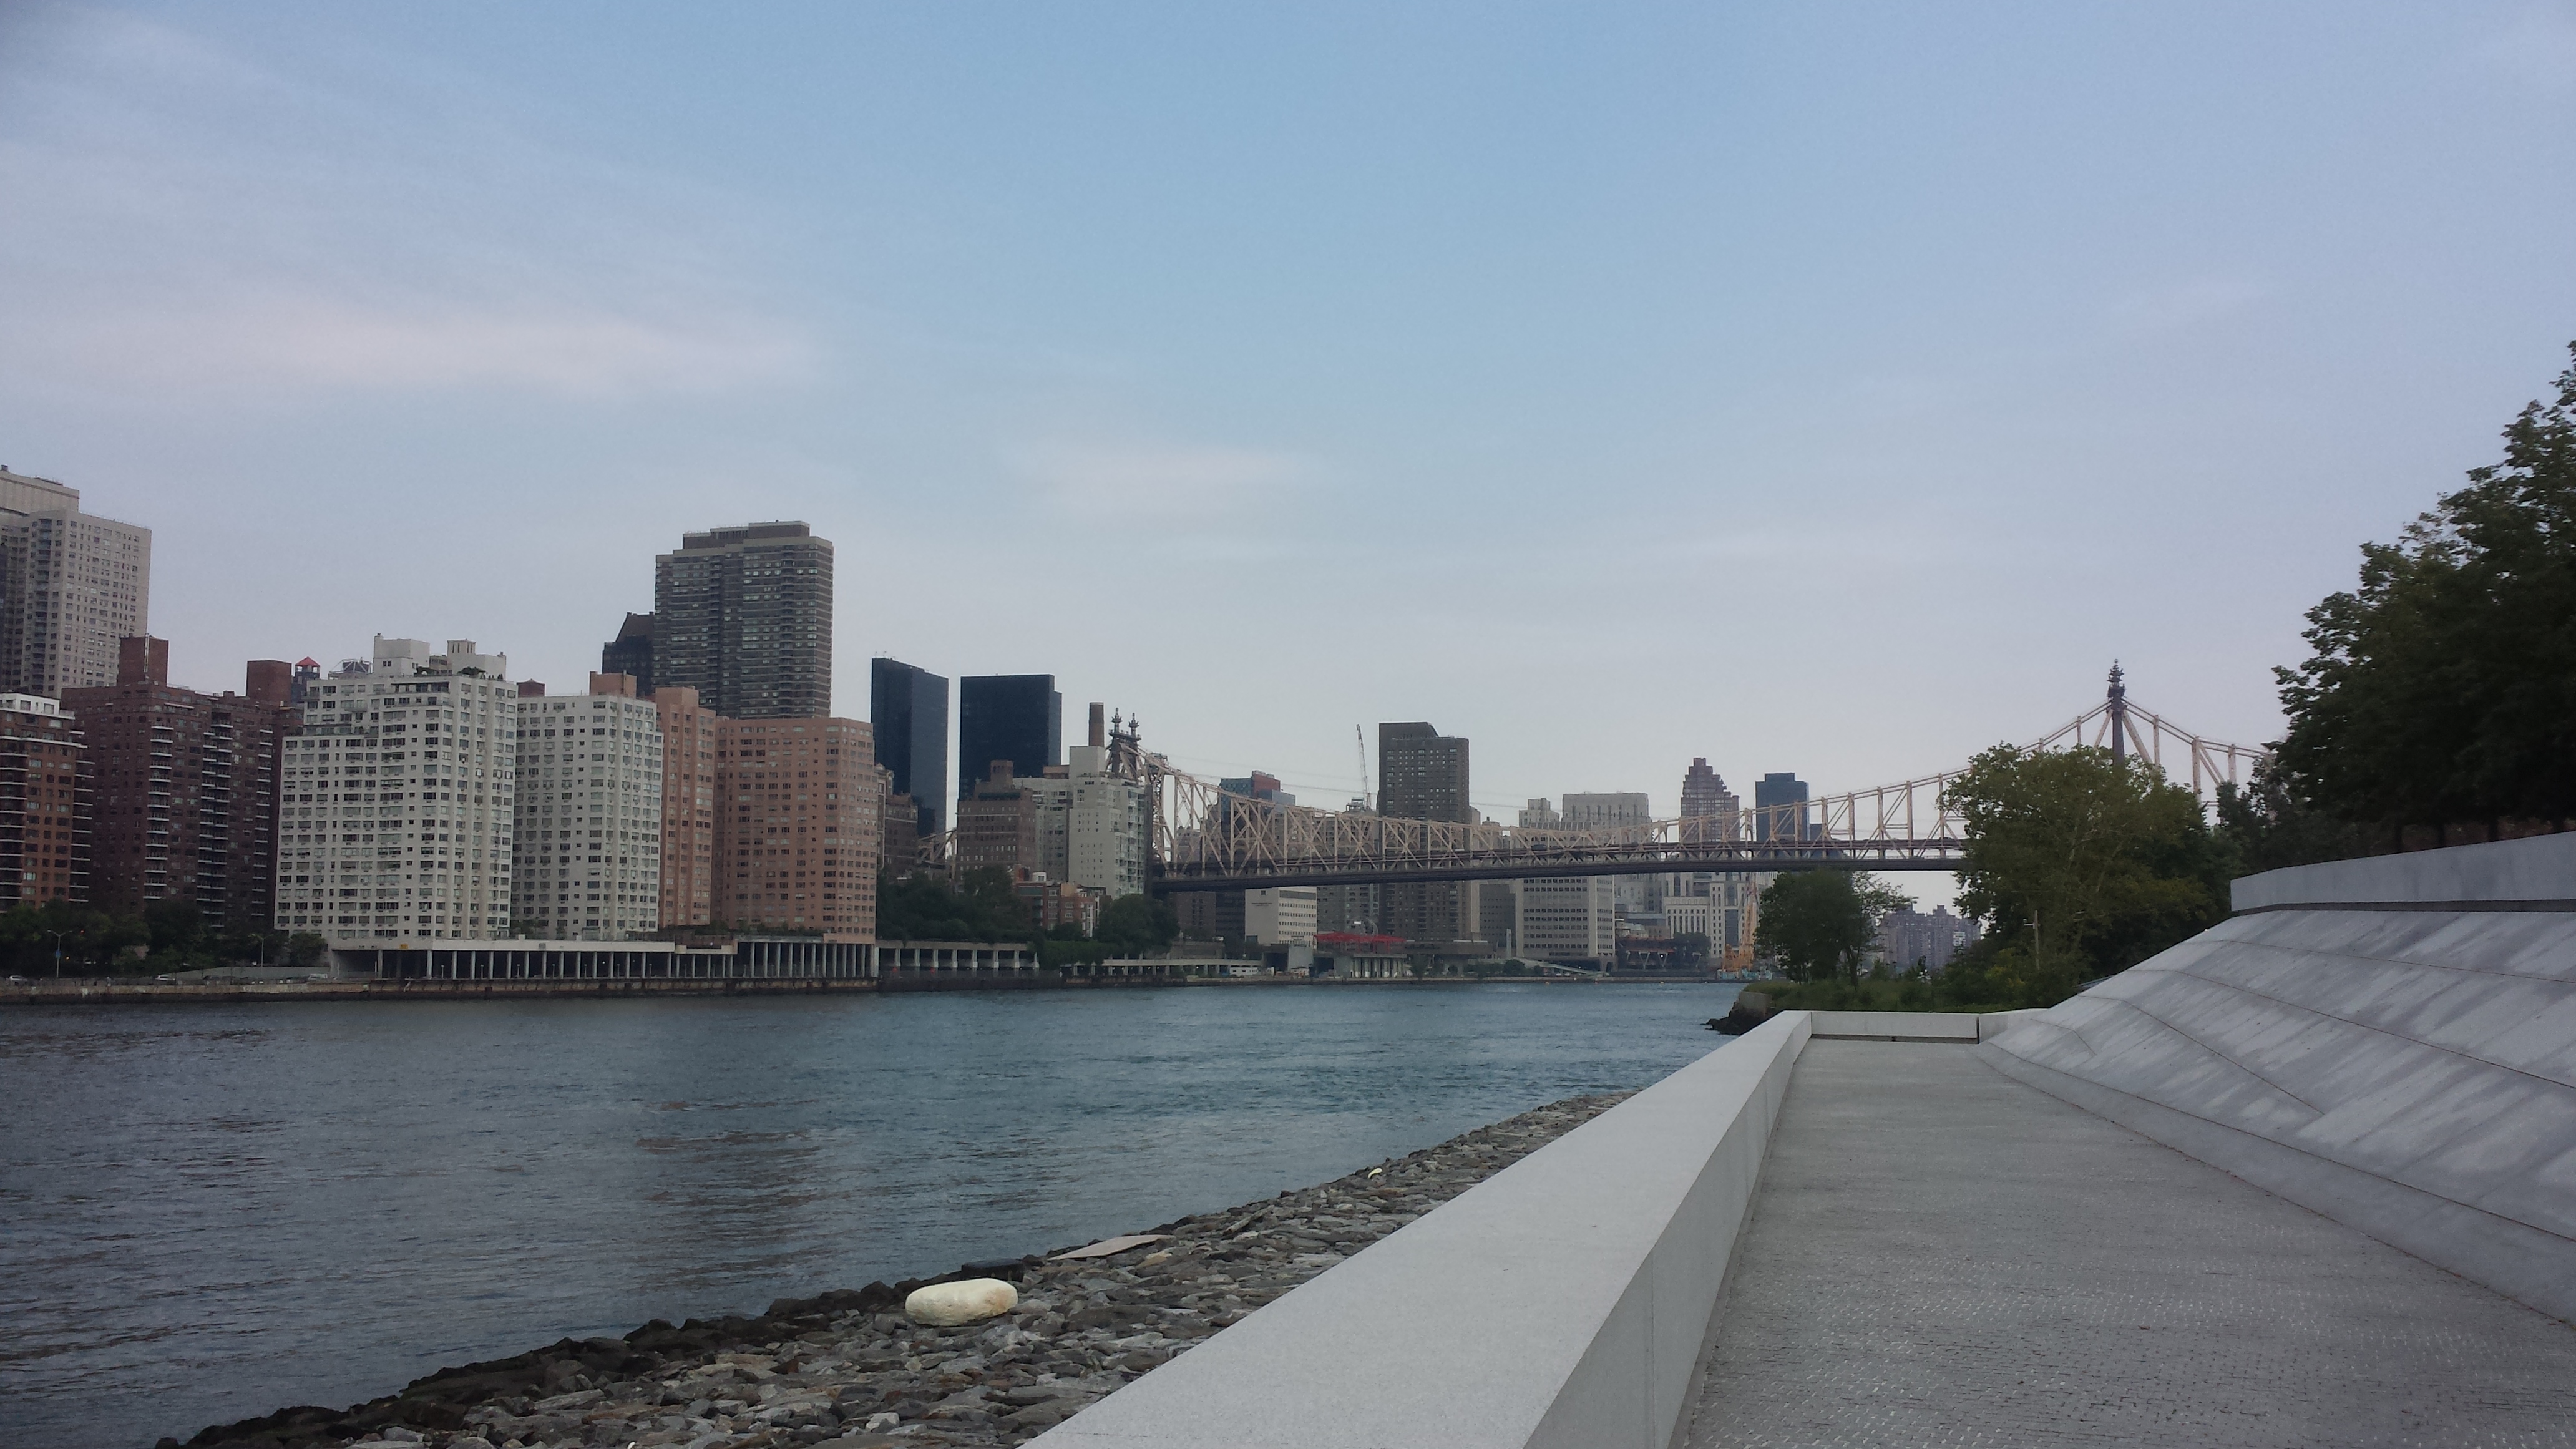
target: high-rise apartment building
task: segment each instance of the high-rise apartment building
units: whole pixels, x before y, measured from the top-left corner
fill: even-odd
[[[945,806],[948,799],[949,679],[889,658],[879,657],[871,661],[870,715],[878,761],[891,774],[891,794],[910,797],[915,813],[914,836],[934,836],[946,828]],[[970,764],[978,772],[988,768],[989,760]]]
[[[657,686],[654,670],[654,614],[628,612],[616,637],[603,645],[601,673],[615,675],[622,674],[634,680],[636,697],[652,699]]]
[[[55,901],[80,902],[88,899],[87,876],[92,804],[86,747],[74,718],[64,713],[56,700],[20,694],[0,694],[0,910]]]
[[[1144,891],[1151,829],[1151,804],[1142,782],[1112,767],[1112,750],[1097,742],[1071,749],[1063,780],[1041,782],[1062,787],[1065,849],[1062,879],[1112,900]]]
[[[643,938],[660,926],[666,752],[656,704],[635,698],[630,675],[592,674],[586,697],[521,697],[517,708],[517,789],[510,917],[515,930],[544,940],[616,941]]]
[[[506,681],[507,656],[480,653],[471,640],[452,640],[438,653],[427,642],[376,636],[370,658],[349,660],[319,683],[305,708],[302,732],[284,743],[276,925],[354,944],[397,946],[420,940],[500,938],[509,924],[516,784],[518,686]]]
[[[698,690],[702,706],[727,719],[823,718],[831,713],[833,546],[800,522],[771,522],[684,534],[681,549],[657,557],[651,644],[653,685],[680,685]]]
[[[1039,778],[1048,766],[1063,763],[1062,698],[1052,675],[967,676],[959,682],[959,795],[962,800],[978,781],[988,778],[992,761],[1008,760],[1013,778]]]
[[[1441,735],[1429,722],[1381,723],[1379,755],[1379,814],[1390,819],[1470,822],[1475,815],[1470,804],[1469,740]],[[1445,942],[1464,938],[1471,927],[1465,892],[1456,883],[1390,884],[1380,890],[1380,930],[1413,941]]]
[[[209,926],[244,932],[270,929],[276,915],[277,845],[284,743],[301,729],[301,715],[290,702],[293,673],[284,661],[251,661],[243,693],[211,695],[169,684],[167,640],[132,636],[120,641],[120,666],[115,684],[65,691],[64,707],[78,718],[94,779],[88,899],[111,911],[134,915],[155,904],[185,903]]]
[[[718,809],[718,918],[739,931],[813,932],[830,941],[870,942],[875,939],[881,772],[876,767],[869,724],[851,719],[815,717],[719,722],[716,761]]]
[[[696,690],[683,686],[663,686],[652,695],[662,737],[664,766],[661,853],[661,922],[664,927],[693,927],[713,924],[719,859],[716,811],[716,756],[723,719],[700,705]]]
[[[0,689],[58,700],[68,689],[109,685],[117,680],[118,640],[147,632],[151,530],[82,513],[79,491],[62,484],[0,468]]]

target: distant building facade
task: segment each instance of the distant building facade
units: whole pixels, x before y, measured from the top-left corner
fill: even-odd
[[[1380,815],[1388,819],[1469,822],[1475,817],[1470,801],[1470,750],[1467,738],[1443,736],[1431,723],[1417,722],[1381,723],[1379,737]],[[1465,938],[1472,927],[1465,905],[1468,893],[1454,882],[1381,886],[1379,931],[1418,942],[1447,942]]]
[[[507,656],[481,653],[472,640],[449,640],[443,653],[423,641],[378,636],[370,658],[350,660],[315,686],[299,734],[284,742],[276,918],[279,929],[315,931],[336,942],[394,946],[413,941],[498,939],[509,925],[515,808],[518,688],[506,680]]]
[[[958,806],[951,859],[959,872],[984,868],[1046,872],[1037,834],[1037,799],[1011,776],[1008,760],[996,760]]]
[[[1889,912],[1880,919],[1879,944],[1886,964],[1902,972],[1920,965],[1937,974],[1946,968],[1958,954],[1979,941],[1980,924],[1975,918],[1954,915],[1943,905],[1928,913],[1908,909]]]
[[[1052,675],[965,676],[959,683],[958,770],[961,801],[988,775],[993,761],[1009,761],[1012,778],[1042,778],[1047,767],[1063,763],[1062,697]]]
[[[628,612],[616,637],[603,645],[601,673],[626,676],[635,680],[635,692],[638,697],[651,699],[657,686],[654,671],[654,614]]]
[[[275,914],[283,743],[301,729],[300,713],[290,704],[293,672],[283,661],[253,661],[247,666],[245,692],[210,695],[168,684],[168,641],[138,635],[120,641],[118,678],[114,684],[66,691],[63,707],[79,719],[93,777],[89,900],[125,915],[162,903],[185,903],[210,928],[247,932],[270,929]]]
[[[871,727],[864,721],[827,717],[726,720],[720,724],[716,763],[719,831],[718,918],[739,932],[818,933],[825,941],[872,942],[876,937],[881,775],[874,758]]]
[[[663,766],[659,920],[663,928],[701,927],[713,924],[719,863],[716,756],[722,719],[702,706],[694,688],[667,685],[653,691],[652,700],[661,736]]]
[[[522,698],[518,711],[518,767],[512,917],[518,930],[544,940],[620,941],[647,937],[661,925],[665,748],[656,705],[634,697],[631,676],[594,673],[586,696]]]
[[[91,785],[85,745],[74,720],[52,698],[0,693],[0,910],[55,901],[80,902],[88,900],[89,833],[92,820]]]
[[[800,522],[771,522],[684,534],[681,549],[657,557],[651,639],[653,684],[695,688],[704,707],[728,719],[820,718],[831,714],[834,547]]]
[[[1776,772],[1762,776],[1755,784],[1755,816],[1753,839],[1798,841],[1810,838],[1815,831],[1806,806],[1809,799],[1809,785],[1790,773]]]
[[[1244,892],[1244,937],[1264,945],[1313,944],[1317,934],[1318,889],[1310,886],[1250,889]]]
[[[110,686],[118,679],[118,640],[147,633],[152,531],[82,512],[79,491],[57,482],[0,468],[0,690],[59,700],[68,689]]]
[[[908,797],[916,816],[912,829],[917,836],[934,836],[946,828],[946,803],[949,798],[949,679],[888,657],[871,660],[870,714],[878,761],[891,774],[891,794]],[[989,766],[989,761],[971,761],[968,767],[981,772]]]
[[[1613,877],[1594,876],[1521,879],[1513,883],[1516,911],[1513,949],[1516,955],[1530,959],[1607,968],[1615,965],[1617,949],[1617,914]]]

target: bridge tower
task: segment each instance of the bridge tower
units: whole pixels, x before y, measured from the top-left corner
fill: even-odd
[[[2108,675],[2107,710],[2112,753],[2116,762],[2125,761],[2127,746],[2127,712],[2123,671],[2116,659]]]

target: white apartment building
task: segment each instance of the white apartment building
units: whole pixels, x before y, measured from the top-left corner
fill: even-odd
[[[1252,889],[1245,892],[1245,936],[1263,945],[1313,944],[1318,926],[1318,887],[1307,886]]]
[[[1034,798],[1037,869],[1056,879],[1115,898],[1145,890],[1146,850],[1151,828],[1151,803],[1142,784],[1111,771],[1107,746],[1069,746],[1064,774],[1015,779],[1012,785]]]
[[[151,530],[82,513],[78,489],[0,467],[0,689],[57,699],[69,688],[111,685],[117,680],[119,639],[147,634]]]
[[[594,693],[582,696],[524,698],[519,710],[516,870],[512,882],[513,920],[523,932],[545,939],[611,941],[647,936],[660,925],[664,743],[656,704],[625,693]],[[631,678],[594,675],[593,690],[632,689]]]
[[[506,681],[506,655],[480,653],[471,640],[451,640],[440,654],[423,641],[377,637],[370,658],[351,660],[309,689],[302,734],[282,742],[276,922],[281,930],[317,932],[336,944],[399,946],[425,941],[495,939],[507,934],[514,822],[516,687]]]
[[[1514,953],[1523,958],[1571,963],[1588,962],[1608,966],[1616,960],[1616,914],[1614,877],[1526,878],[1515,882]]]

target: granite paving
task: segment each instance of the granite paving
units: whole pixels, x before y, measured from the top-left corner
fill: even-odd
[[[1787,1093],[1687,1441],[1695,1449],[1765,1446],[2379,1446],[2576,1445],[2576,1329],[2009,1078],[1962,1046],[1816,1041],[1807,1046]]]

